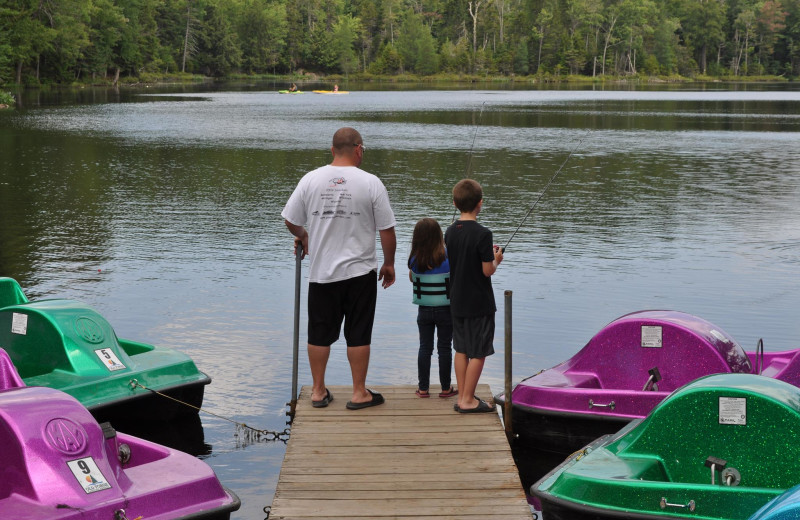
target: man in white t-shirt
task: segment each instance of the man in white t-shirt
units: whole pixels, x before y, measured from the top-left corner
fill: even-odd
[[[365,150],[361,136],[355,129],[346,127],[334,133],[331,151],[334,159],[330,164],[307,173],[299,182],[281,214],[289,230],[295,237],[295,247],[302,245],[301,257],[309,254],[311,258],[308,298],[308,353],[313,382],[312,405],[319,408],[327,406],[333,399],[324,379],[331,344],[338,339],[343,319],[347,350],[353,381],[353,396],[347,404],[347,409],[358,409],[383,404],[383,396],[366,388],[366,383],[378,280],[385,289],[395,282],[394,258],[396,248],[395,219],[385,187],[377,177],[359,168]],[[383,263],[378,273],[375,232],[379,233],[383,255]]]

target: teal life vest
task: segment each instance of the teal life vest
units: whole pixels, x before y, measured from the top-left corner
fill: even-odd
[[[430,274],[422,274],[412,273],[413,294],[412,303],[417,305],[438,307],[450,305],[450,273]]]

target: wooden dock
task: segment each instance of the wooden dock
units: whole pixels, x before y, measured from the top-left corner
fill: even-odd
[[[386,404],[353,412],[344,408],[352,393],[352,386],[329,386],[335,400],[326,408],[316,409],[310,405],[310,387],[302,387],[282,468],[271,509],[270,519],[434,519],[531,520],[533,515],[527,502],[498,413],[460,414],[453,410],[454,398],[439,398],[436,391],[427,399],[416,398],[414,385],[369,387],[385,396]],[[492,396],[488,385],[479,385],[477,395],[490,403]]]

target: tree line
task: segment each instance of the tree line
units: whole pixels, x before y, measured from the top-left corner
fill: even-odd
[[[295,74],[308,73],[353,75],[440,74],[477,75],[615,75],[800,76],[800,0],[3,0],[0,4],[0,83],[28,84],[132,81],[154,76],[186,73],[222,77],[238,74]]]

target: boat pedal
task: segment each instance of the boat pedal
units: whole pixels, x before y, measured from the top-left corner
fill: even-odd
[[[723,459],[712,456],[709,456],[705,461],[705,466],[711,468],[711,484],[714,485],[715,483],[715,474],[717,470],[721,472],[727,467],[727,461]]]
[[[658,367],[654,367],[648,370],[649,377],[642,391],[658,391],[657,381],[658,383],[662,378]]]

